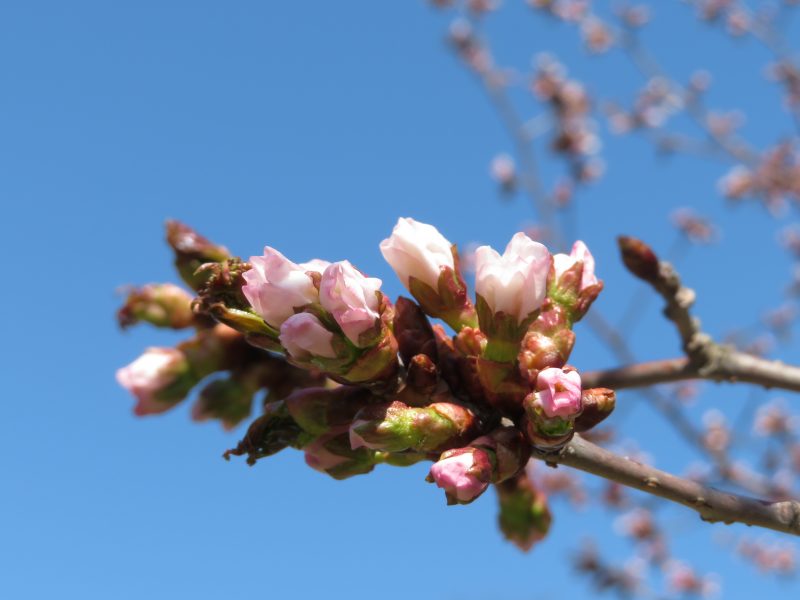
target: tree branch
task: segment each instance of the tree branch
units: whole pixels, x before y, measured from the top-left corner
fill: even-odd
[[[576,435],[566,446],[556,453],[534,451],[534,457],[552,466],[561,464],[605,478],[642,491],[686,506],[697,512],[703,520],[711,523],[720,522],[727,524],[738,523],[766,528],[794,535],[800,535],[800,502],[793,500],[770,502],[724,492],[673,475],[608,451]]]
[[[699,379],[733,383],[750,383],[769,388],[777,388],[800,392],[800,367],[786,364],[780,361],[767,360],[748,354],[736,351],[728,347],[715,344],[714,361],[703,366],[693,365],[688,358],[677,358],[632,364],[605,370],[586,371],[581,376],[585,387],[608,387],[613,389],[634,388],[686,380]]]
[[[768,360],[738,351],[729,346],[716,343],[710,336],[701,330],[700,321],[691,315],[690,309],[695,299],[695,291],[683,285],[678,274],[669,263],[659,260],[651,248],[641,241],[634,238],[622,236],[619,241],[623,262],[634,275],[650,284],[665,301],[664,315],[673,322],[680,336],[687,359],[674,359],[629,365],[606,371],[587,373],[589,381],[616,382],[596,384],[612,387],[635,387],[688,379],[707,379],[715,381],[744,382],[796,391],[800,391],[800,367],[787,365],[779,361]]]

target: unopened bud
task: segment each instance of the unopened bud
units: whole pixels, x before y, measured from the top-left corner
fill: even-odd
[[[219,419],[226,430],[231,430],[250,415],[253,397],[256,390],[236,376],[215,380],[204,387],[200,392],[197,400],[192,408],[192,418],[196,421],[204,421],[210,419]]]
[[[170,283],[163,284],[151,284],[135,289],[129,293],[125,303],[117,313],[118,321],[121,327],[127,328],[141,321],[147,322],[158,327],[180,329],[188,327],[192,324],[194,316],[191,308],[192,296],[180,287]]]
[[[659,260],[657,256],[649,246],[639,239],[627,236],[618,236],[618,243],[622,256],[623,263],[630,272],[637,277],[651,283],[659,279]]]
[[[536,391],[525,397],[523,404],[526,416],[526,434],[533,445],[540,448],[551,448],[558,447],[570,440],[574,432],[574,420],[581,412],[581,386],[580,375],[573,367],[551,368],[542,370],[537,377]]]
[[[367,404],[372,397],[370,393],[363,388],[347,386],[341,386],[334,388],[315,387],[296,390],[284,400],[289,414],[302,429],[312,435],[318,435],[347,426],[351,423],[357,412]]]
[[[435,364],[430,357],[424,354],[418,354],[412,358],[407,368],[406,381],[407,386],[423,398],[432,396],[438,384],[438,370]]]
[[[521,432],[514,427],[501,427],[488,434],[473,441],[468,447],[446,450],[431,468],[427,479],[445,490],[448,504],[466,504],[471,502],[484,492],[489,483],[497,483],[512,477],[522,470],[530,457],[530,447],[525,441]]]
[[[580,240],[575,242],[570,254],[557,254],[553,256],[553,264],[550,276],[548,296],[552,302],[565,308],[572,323],[581,319],[602,290],[604,284],[595,276],[595,261],[587,246]]]
[[[565,365],[571,353],[575,339],[575,335],[570,329],[561,329],[551,336],[545,335],[536,331],[529,331],[523,340],[518,360],[521,373],[524,378],[535,384],[539,371],[553,367],[559,368]]]
[[[481,495],[488,487],[492,472],[491,457],[485,449],[469,447],[446,451],[431,468],[427,479],[445,490],[448,505],[459,504],[468,504]]]
[[[548,533],[552,520],[546,497],[541,491],[537,490],[528,475],[523,471],[516,476],[496,485],[500,511],[498,519],[500,528],[506,538],[523,551],[529,551],[533,545],[544,538]]]
[[[400,218],[393,230],[392,235],[380,244],[381,252],[406,287],[427,314],[442,319],[457,331],[463,327],[476,325],[475,311],[468,297],[467,288],[460,271],[456,249],[435,227],[409,218]]]
[[[582,411],[575,421],[575,430],[580,433],[591,429],[600,423],[612,413],[615,407],[615,391],[605,388],[592,388],[582,391]]]
[[[116,376],[118,383],[136,397],[137,403],[134,408],[134,413],[139,416],[161,413],[171,408],[186,397],[192,386],[197,382],[191,375],[191,367],[185,354],[176,348],[150,347],[132,363],[118,370]]]
[[[175,265],[182,279],[193,289],[197,290],[206,279],[206,275],[202,273],[197,273],[198,268],[205,263],[220,262],[230,257],[230,253],[225,247],[214,244],[190,227],[178,221],[171,220],[166,222],[167,241],[174,251],[175,257]]]
[[[531,386],[523,377],[516,365],[512,363],[494,361],[484,358],[478,358],[475,363],[480,384],[483,390],[483,396],[494,407],[507,416],[515,417],[522,413],[522,403]]]
[[[473,434],[477,425],[477,420],[471,411],[465,407],[447,402],[435,403],[423,408],[410,407],[402,402],[395,401],[389,404],[371,405],[363,408],[356,416],[350,428],[350,440],[353,448],[363,447],[390,452],[409,450],[420,452],[432,452],[461,444]]]
[[[316,438],[304,447],[305,461],[311,468],[327,474],[335,479],[340,480],[357,475],[368,473],[374,469],[376,459],[375,452],[366,448],[351,449],[348,435],[345,431],[324,434]]]
[[[251,265],[236,257],[216,263],[207,263],[198,270],[198,275],[203,274],[205,279],[199,287],[194,307],[195,312],[208,315],[214,319],[246,335],[253,345],[273,351],[280,351],[282,347],[277,343],[278,330],[270,326],[250,305],[243,292],[245,284],[245,274],[252,270]]]
[[[399,352],[404,364],[408,365],[413,356],[424,354],[435,360],[437,359],[436,345],[431,325],[421,308],[416,303],[409,299],[401,296],[397,299],[393,324],[394,334],[397,340]]]

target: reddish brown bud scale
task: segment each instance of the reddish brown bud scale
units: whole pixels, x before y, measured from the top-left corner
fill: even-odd
[[[483,390],[483,394],[492,406],[499,410],[506,416],[514,418],[522,414],[522,401],[530,390],[530,385],[522,376],[518,367],[512,363],[492,361],[484,358],[478,358],[476,362],[478,377]]]
[[[659,259],[648,244],[636,238],[628,236],[618,236],[618,244],[620,249],[623,262],[627,269],[635,276],[648,282],[653,282],[659,279]]]
[[[166,224],[166,240],[173,250],[175,255],[174,263],[183,280],[193,289],[197,289],[206,279],[205,275],[196,273],[197,269],[205,263],[218,262],[225,260],[230,257],[229,251],[223,246],[217,245],[205,238],[192,228],[176,220],[169,220]]]
[[[441,375],[455,395],[462,395],[475,402],[482,402],[484,397],[483,389],[477,373],[477,359],[473,357],[466,357],[456,350],[453,340],[447,335],[441,325],[437,324],[433,326],[433,330],[437,346],[438,359],[437,364]]]
[[[404,363],[408,365],[413,356],[420,354],[428,355],[433,361],[437,360],[436,343],[431,324],[420,307],[410,299],[400,296],[397,300],[395,306],[393,326],[394,334],[397,339],[399,353]]]
[[[604,420],[611,414],[615,407],[615,391],[605,388],[590,388],[582,391],[582,413],[575,419],[575,430],[580,433],[590,430]]]
[[[438,369],[430,357],[424,354],[418,354],[413,357],[407,367],[406,379],[406,383],[409,388],[424,398],[429,397],[434,393],[438,383]]]
[[[223,456],[228,461],[231,455],[238,456],[247,455],[247,464],[253,466],[258,459],[275,454],[289,446],[298,444],[303,434],[301,429],[294,421],[286,410],[284,403],[279,401],[265,407],[265,413],[250,425],[244,437],[234,449],[227,450]]]
[[[357,412],[369,403],[373,397],[367,389],[345,386],[333,388],[316,387],[297,390],[285,399],[285,404],[289,414],[306,432],[315,435],[319,435],[336,428],[340,428],[349,426]]]
[[[568,329],[562,329],[550,337],[535,331],[529,331],[523,340],[518,358],[520,372],[523,377],[533,385],[536,381],[538,372],[549,367],[561,367],[565,365],[571,353],[575,338],[574,333]]]
[[[501,482],[517,474],[527,463],[531,454],[531,449],[520,430],[511,426],[497,428],[489,434],[472,441],[471,446],[490,449],[494,452],[496,459],[491,481],[495,483]]]

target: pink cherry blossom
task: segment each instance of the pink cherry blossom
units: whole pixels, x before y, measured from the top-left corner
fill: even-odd
[[[474,467],[474,452],[464,452],[438,461],[430,468],[430,474],[438,487],[442,488],[451,496],[462,502],[469,502],[484,492],[488,486],[487,482],[481,481],[469,471]]]
[[[382,283],[380,279],[366,277],[356,269],[347,261],[339,261],[328,266],[323,273],[320,285],[320,303],[334,318],[347,338],[358,346],[360,335],[375,326],[379,318],[380,300],[378,292]]]
[[[381,242],[380,249],[385,259],[393,269],[406,288],[410,289],[409,277],[414,277],[437,291],[440,273],[443,266],[454,270],[454,259],[451,249],[452,245],[434,226],[416,221],[410,218],[400,218],[393,230],[391,236]]]
[[[316,260],[300,265],[292,262],[275,249],[266,246],[263,256],[250,257],[252,268],[243,274],[246,284],[242,288],[243,293],[253,308],[267,323],[276,328],[280,327],[284,321],[294,314],[296,309],[318,300],[318,292],[307,271],[318,271],[324,262]]]
[[[546,294],[546,285],[551,259],[550,253],[545,246],[532,240],[526,235],[520,232],[513,236],[502,256],[489,246],[479,247],[476,251],[476,292],[483,298],[494,313],[502,312],[516,317],[517,322],[521,322],[542,305]]]
[[[187,366],[186,359],[183,353],[175,348],[157,347],[150,347],[142,355],[130,364],[116,371],[116,378],[119,384],[125,388],[139,400],[134,408],[135,415],[157,414],[165,411],[172,407],[175,403],[167,402],[160,402],[156,397],[157,393],[171,385]]]
[[[581,379],[579,373],[574,370],[566,370],[559,368],[548,368],[539,372],[537,380],[538,399],[545,414],[548,418],[559,417],[564,418],[576,415],[581,409]]]
[[[583,262],[583,270],[581,282],[581,290],[597,283],[598,279],[595,275],[595,260],[584,242],[579,240],[575,242],[569,255],[560,253],[553,256],[553,263],[556,279],[560,278],[561,275],[579,261]]]
[[[328,358],[336,358],[336,353],[332,345],[333,333],[326,329],[317,317],[309,313],[298,313],[288,318],[281,326],[279,339],[281,343],[287,350],[292,357],[302,360],[310,355]]]

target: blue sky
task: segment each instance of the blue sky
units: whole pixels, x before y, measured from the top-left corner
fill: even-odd
[[[4,492],[0,498],[0,596],[11,598],[226,598],[263,597],[536,599],[592,597],[566,561],[588,535],[605,540],[609,558],[621,560],[632,550],[614,535],[609,512],[556,505],[551,537],[527,556],[503,541],[495,527],[495,502],[490,493],[469,507],[446,508],[442,493],[424,482],[426,467],[380,468],[369,476],[336,482],[304,467],[301,454],[287,451],[252,468],[219,457],[243,432],[224,433],[217,424],[191,424],[187,404],[160,418],[135,419],[131,399],[114,382],[114,372],[150,345],[175,343],[176,335],[141,328],[121,335],[113,321],[120,285],[174,280],[161,226],[166,218],[180,218],[245,257],[270,244],[296,260],[348,258],[396,295],[401,288],[376,248],[400,215],[434,223],[454,242],[503,244],[535,215],[524,199],[502,200],[488,174],[488,162],[512,147],[483,93],[442,42],[450,19],[421,2],[284,3],[185,1],[120,3],[31,1],[0,7],[0,188],[4,217],[0,222],[0,240],[10,272],[4,279],[4,408],[0,431]],[[620,232],[641,235],[663,250],[673,242],[668,216],[674,206],[691,205],[715,219],[723,232],[720,244],[693,250],[680,265],[686,280],[698,290],[697,313],[714,336],[755,321],[760,311],[778,305],[792,264],[774,245],[778,224],[754,204],[728,211],[714,188],[726,165],[679,157],[663,161],[643,140],[612,138],[604,133],[608,174],[579,198],[577,230],[595,253],[607,289],[596,307],[614,321],[638,286],[618,263],[614,239]],[[772,143],[789,122],[760,73],[766,54],[751,44],[733,44],[697,24],[678,2],[661,5],[648,40],[674,74],[684,79],[695,67],[708,67],[716,77],[711,102],[749,112],[745,133],[760,144]],[[519,1],[510,5],[486,26],[500,61],[524,67],[536,51],[552,51],[592,90],[628,97],[641,80],[621,57],[588,58],[571,31],[535,17]],[[744,535],[745,527],[704,526],[686,510],[665,511],[675,555],[724,577],[724,589],[776,598],[796,597],[797,582],[768,580],[725,550],[722,533]],[[625,431],[663,467],[681,470],[696,458],[635,394],[627,393]],[[630,341],[642,359],[677,355],[678,340],[653,303]],[[707,386],[692,415],[716,406],[735,415],[748,400],[748,390]],[[573,362],[584,370],[616,363],[583,325]],[[780,350],[783,360],[800,362],[796,346]],[[558,171],[545,161],[543,176],[552,181]]]

